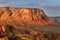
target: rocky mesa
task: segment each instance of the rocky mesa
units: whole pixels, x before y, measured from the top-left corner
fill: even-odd
[[[24,33],[28,33],[32,35],[36,34],[34,35],[38,34],[35,30],[31,29],[32,28],[22,27],[23,26],[33,26],[34,25],[38,26],[51,25],[55,23],[49,18],[45,15],[44,11],[38,8],[15,8],[3,7],[5,8],[0,8],[0,37],[5,37],[7,35],[6,30],[8,29],[12,32],[21,33],[19,34]],[[8,39],[9,38],[5,39],[8,40]],[[19,26],[19,27],[18,28],[18,26]]]
[[[38,8],[11,8],[5,7],[7,8],[0,8],[0,25],[6,25],[19,26],[24,26],[37,25],[41,25],[39,26],[44,25],[49,25],[54,23],[52,20],[45,15],[44,11]]]

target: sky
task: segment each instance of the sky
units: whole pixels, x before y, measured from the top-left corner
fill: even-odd
[[[60,0],[0,0],[0,6],[5,7],[5,6],[16,7],[24,7],[28,8],[26,7],[31,8],[40,8],[40,9],[44,10],[45,14],[49,16],[54,16],[52,17],[56,16],[60,16]]]

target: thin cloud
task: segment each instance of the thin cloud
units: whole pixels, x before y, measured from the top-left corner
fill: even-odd
[[[60,7],[60,4],[48,4],[43,2],[41,3],[34,3],[38,5],[36,6],[48,7]]]
[[[40,5],[44,6],[48,4],[45,3],[40,3]]]
[[[0,7],[4,6],[2,5],[4,4],[0,4]]]

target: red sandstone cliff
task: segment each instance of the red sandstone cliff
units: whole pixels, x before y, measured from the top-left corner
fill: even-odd
[[[0,34],[2,34],[0,35],[1,38],[1,35],[3,36],[7,34],[4,34],[6,30],[6,28],[11,29],[13,32],[17,31],[16,32],[24,33],[27,32],[34,35],[34,34],[37,34],[37,32],[32,29],[29,28],[22,28],[20,27],[19,29],[18,26],[32,26],[32,25],[39,25],[39,26],[50,25],[50,24],[54,24],[54,22],[49,18],[45,15],[44,11],[37,8],[0,8]],[[13,30],[11,29],[12,26]],[[9,25],[7,26],[7,25]],[[10,28],[9,27],[10,27]],[[4,35],[3,35],[4,34]]]
[[[46,16],[43,10],[41,10],[37,8],[0,8],[0,25],[6,25],[19,26],[23,26],[21,25],[25,26],[24,25],[28,26],[33,25],[46,25],[53,24],[53,21]]]

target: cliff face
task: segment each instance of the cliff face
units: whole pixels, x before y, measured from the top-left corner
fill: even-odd
[[[26,24],[26,26],[35,25],[46,25],[53,24],[53,21],[46,16],[43,10],[41,10],[37,8],[0,8],[0,25],[6,25],[19,26],[23,26],[21,25],[25,26]]]
[[[37,27],[37,25],[41,26],[53,24],[55,23],[45,15],[44,11],[37,8],[0,8],[0,37],[2,37],[6,36],[6,29],[11,29],[9,30],[17,33],[21,32],[19,33],[28,33],[34,35],[35,34],[39,34],[37,32],[30,28],[29,28],[25,27],[27,28],[21,26],[31,26],[36,25]],[[20,26],[22,27],[17,27]],[[8,39],[8,38],[7,37],[7,39]]]

